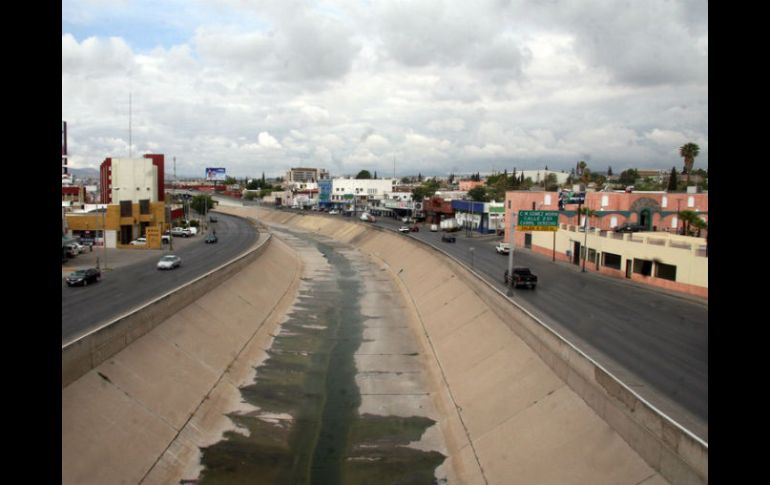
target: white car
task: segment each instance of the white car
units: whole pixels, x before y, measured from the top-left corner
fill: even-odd
[[[181,258],[178,256],[169,254],[162,257],[157,264],[157,269],[173,269],[181,265]]]
[[[146,243],[147,242],[145,237],[140,237],[130,242],[130,245],[145,245]]]
[[[328,214],[333,215],[338,215],[339,213],[340,212],[334,209],[333,209],[329,211]]]
[[[399,228],[399,232],[405,233],[409,233],[410,231],[410,227],[405,225]]]
[[[499,243],[498,244],[495,248],[498,254],[509,254],[510,250],[510,244],[508,243],[501,243],[503,242]]]

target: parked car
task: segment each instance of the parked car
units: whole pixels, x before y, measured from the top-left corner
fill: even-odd
[[[182,237],[189,237],[189,233],[185,231],[185,229],[181,227],[175,227],[171,229],[171,235],[177,237],[175,236]]]
[[[136,239],[131,241],[130,244],[131,245],[145,245],[147,241],[146,242],[146,237],[140,237]]]
[[[181,257],[174,255],[166,255],[161,258],[157,264],[157,269],[173,269],[181,265]]]
[[[513,286],[516,287],[525,286],[534,290],[536,287],[538,281],[538,277],[532,273],[530,269],[526,267],[513,267]],[[507,268],[504,273],[504,282],[507,286],[509,283],[509,273]]]
[[[613,232],[620,233],[628,233],[645,231],[646,229],[644,225],[625,223],[615,228]]]
[[[442,242],[454,243],[456,242],[456,238],[455,236],[446,234],[442,234],[442,236],[441,238]]]
[[[338,215],[339,213],[340,212],[334,209],[333,209],[328,212],[329,215]]]
[[[431,232],[437,232],[439,228],[440,227],[436,224],[431,224],[430,229]]]
[[[93,268],[77,270],[69,274],[65,279],[67,286],[86,286],[90,283],[94,283],[100,280],[101,275],[100,270]]]
[[[196,227],[192,226],[188,227],[183,230],[189,235],[187,236],[196,236],[198,232],[198,230]]]
[[[164,234],[161,236],[162,244],[169,244],[171,240],[171,236],[168,234]]]
[[[509,254],[510,250],[510,245],[511,244],[507,243],[499,242],[495,248],[498,254]]]
[[[217,243],[218,241],[218,239],[216,235],[214,234],[210,234],[205,238],[204,242],[207,244]]]
[[[65,246],[65,251],[67,256],[72,257],[74,257],[81,253],[80,252],[77,243],[70,243]]]
[[[410,228],[409,226],[404,225],[399,228],[399,232],[405,233],[409,233],[411,229]]]

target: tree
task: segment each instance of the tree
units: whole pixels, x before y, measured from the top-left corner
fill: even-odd
[[[406,184],[411,183],[411,179],[409,177],[403,176],[400,181],[402,184]]]
[[[483,186],[478,186],[468,191],[468,197],[473,201],[487,202],[486,188]]]
[[[669,191],[676,191],[677,187],[677,173],[675,167],[672,167],[672,170],[670,175],[668,184],[667,189]]]
[[[638,171],[635,169],[627,169],[622,172],[619,178],[619,182],[624,185],[633,185],[639,177]]]
[[[556,174],[550,173],[545,177],[544,182],[544,189],[547,191],[556,191],[558,188],[558,182]]]
[[[684,158],[684,171],[686,174],[686,184],[689,185],[689,174],[691,173],[695,158],[699,155],[699,146],[694,143],[688,143],[680,147],[680,156]]]
[[[215,203],[210,195],[196,195],[191,199],[190,206],[191,208],[200,214],[205,215],[207,211],[213,208]]]
[[[453,173],[451,173],[448,178],[448,183],[453,185],[455,176]]]
[[[684,235],[693,235],[691,231],[691,226],[693,226],[697,229],[699,234],[701,229],[706,228],[706,223],[700,218],[699,214],[693,211],[684,210],[678,212],[678,216],[680,221],[684,224]]]
[[[375,170],[373,177],[375,179],[379,178],[377,177],[377,173]]]
[[[372,177],[370,172],[366,170],[361,170],[356,176],[355,178],[358,179],[371,179]]]
[[[583,175],[584,170],[586,169],[587,165],[585,161],[579,161],[576,166],[576,174],[580,177],[584,176]]]
[[[235,179],[235,178],[227,175],[224,181],[224,185],[232,185],[237,184],[237,179]]]
[[[612,169],[610,165],[608,168],[607,176],[610,177],[613,175]]]

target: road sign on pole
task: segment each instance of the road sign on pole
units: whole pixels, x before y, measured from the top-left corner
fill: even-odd
[[[558,229],[559,211],[528,210],[530,211],[520,210],[517,227],[518,231],[557,231]]]

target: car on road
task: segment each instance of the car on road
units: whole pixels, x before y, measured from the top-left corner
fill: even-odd
[[[507,243],[499,242],[495,248],[498,254],[509,254],[510,250],[510,243]]]
[[[212,214],[209,218],[209,222],[213,223],[217,223],[218,221],[217,217],[213,215]]]
[[[513,267],[513,286],[516,287],[524,286],[535,290],[538,280],[537,276],[533,274],[529,268],[525,267]],[[509,283],[509,273],[507,268],[504,273],[504,282],[507,286]]]
[[[218,239],[216,235],[214,234],[210,234],[205,238],[204,242],[207,244],[217,243],[218,241]]]
[[[80,254],[79,245],[76,243],[70,243],[65,246],[67,256],[74,257]]]
[[[190,237],[191,233],[184,228],[180,227],[175,227],[171,229],[171,235],[177,237]]]
[[[329,215],[338,215],[339,213],[340,212],[334,209],[333,209],[328,212]]]
[[[613,232],[620,233],[629,233],[645,231],[646,229],[644,225],[625,223],[615,228]]]
[[[181,266],[181,259],[179,256],[170,254],[164,256],[158,261],[157,265],[157,269],[173,269]]]
[[[446,234],[442,234],[441,240],[443,241],[441,242],[455,243],[456,241],[456,237],[451,235]]]
[[[171,236],[168,234],[164,234],[161,236],[162,244],[169,244],[171,240]]]
[[[86,286],[90,283],[94,283],[100,280],[101,274],[99,269],[93,268],[88,268],[75,271],[66,276],[65,281],[68,286]]]
[[[411,228],[409,226],[403,225],[398,230],[403,233],[407,233],[411,232]]]
[[[430,227],[430,231],[433,232],[437,232],[439,228],[440,227],[436,224],[431,224]]]
[[[140,237],[130,242],[130,245],[144,245],[147,243],[146,238],[147,237]]]

